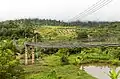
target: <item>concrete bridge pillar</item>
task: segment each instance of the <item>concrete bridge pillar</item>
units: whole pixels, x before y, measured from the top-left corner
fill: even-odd
[[[34,47],[33,45],[31,50],[32,56],[32,64],[34,64],[35,55],[34,52]]]
[[[28,65],[28,48],[25,44],[25,65]]]

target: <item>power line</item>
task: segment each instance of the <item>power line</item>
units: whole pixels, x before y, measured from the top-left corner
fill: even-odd
[[[82,15],[79,17],[77,17],[81,19],[95,12],[103,7],[111,2],[113,0],[111,0],[107,2],[100,6],[99,6],[86,14]]]
[[[77,18],[80,18],[81,16],[85,16],[87,14],[88,14],[95,9],[99,8],[99,6],[104,5],[106,3],[106,0],[102,1],[103,2],[98,5],[90,9],[86,13],[77,16],[77,17],[75,17],[77,19]],[[109,0],[107,0],[108,2]],[[98,7],[96,8],[96,7]],[[105,1],[105,2],[104,2]]]
[[[76,18],[77,16],[84,14],[84,13],[97,6],[101,1],[103,1],[103,0],[99,0],[97,3],[94,4],[90,7],[81,13],[80,13],[74,17],[72,19]],[[70,19],[71,20],[71,19]]]
[[[88,9],[76,16],[69,20],[67,21],[71,21],[75,19],[87,16],[90,14],[91,14],[98,10],[112,1],[113,0],[106,0],[108,1],[104,0],[101,0],[97,2],[98,3],[92,4],[94,5],[88,8]]]
[[[89,13],[93,12],[94,9],[95,11],[98,10],[98,8],[102,6],[103,7],[103,5],[110,1],[109,0],[106,1],[106,0],[103,0],[102,2],[99,1],[98,3],[97,2],[95,6],[93,5],[94,7],[91,8],[91,9],[88,10],[89,10],[84,12],[84,14],[80,14],[72,19],[76,19],[84,16],[85,17],[85,15],[89,15]],[[97,5],[99,3],[99,5]],[[99,3],[100,2],[100,3]]]

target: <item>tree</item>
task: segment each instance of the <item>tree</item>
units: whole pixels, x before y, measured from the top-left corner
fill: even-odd
[[[24,71],[22,67],[20,65],[19,60],[17,60],[14,52],[10,47],[9,45],[12,45],[8,43],[10,42],[5,41],[1,41],[3,42],[0,42],[0,79],[25,79],[24,76]]]
[[[86,31],[78,31],[76,32],[77,34],[77,39],[79,40],[83,39],[87,39],[88,37],[88,35]]]

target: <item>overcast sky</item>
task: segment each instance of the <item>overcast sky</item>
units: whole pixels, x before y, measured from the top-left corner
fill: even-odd
[[[49,19],[53,19],[62,20],[66,21],[77,15],[85,10],[89,7],[93,5],[94,4],[100,0],[0,0],[0,20],[8,20],[12,19],[27,18],[37,18],[44,19],[42,18]],[[120,22],[120,0],[113,0],[111,3],[103,7],[103,8],[96,12],[82,19],[85,20],[100,20],[105,21],[103,20],[112,21],[117,21],[119,20]]]

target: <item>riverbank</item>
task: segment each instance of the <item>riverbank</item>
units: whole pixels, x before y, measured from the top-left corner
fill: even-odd
[[[97,78],[93,77],[84,71],[85,70],[80,70],[79,67],[72,65],[58,66],[53,67],[49,66],[44,66],[35,65],[31,66],[28,66],[24,67],[27,74],[26,77],[26,79],[95,79]],[[54,70],[55,72],[53,75]]]
[[[70,63],[67,65],[61,65],[60,61],[60,57],[59,56],[51,55],[52,56],[47,56],[40,60],[36,61],[36,64],[32,65],[28,65],[28,66],[23,65],[24,70],[25,68],[26,78],[24,79],[95,79],[97,78],[93,77],[87,73],[83,70],[80,70],[80,67],[72,64]]]

